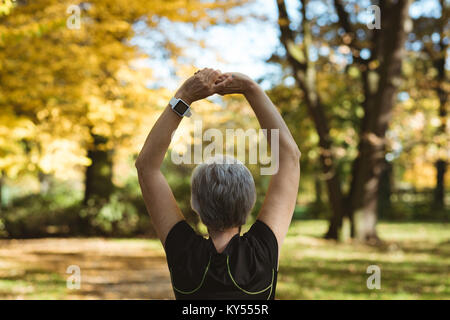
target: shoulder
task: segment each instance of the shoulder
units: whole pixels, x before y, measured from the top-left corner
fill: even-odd
[[[277,242],[276,237],[274,233],[270,227],[264,222],[261,220],[257,219],[253,224],[245,235],[249,234],[257,236],[266,237],[270,240]]]
[[[192,227],[184,220],[177,223],[172,227],[167,236],[164,244],[164,248],[166,253],[167,261],[170,268],[175,264],[185,257],[189,254],[202,252],[204,250],[197,250],[206,244],[207,240],[200,235],[196,233]]]
[[[277,249],[278,251],[278,244],[277,239],[274,233],[270,227],[267,224],[260,220],[256,220],[247,233],[244,234],[244,237],[250,237],[256,239],[261,242],[268,246],[272,249]]]
[[[168,234],[165,243],[166,258],[170,273],[173,287],[177,293],[188,294],[195,293],[202,285],[210,264],[210,257],[207,240],[203,237],[195,232],[193,228],[184,220],[174,225]]]
[[[276,237],[274,233],[269,226],[260,220],[256,220],[249,230],[242,237],[247,240],[248,245],[251,246],[253,253],[264,258],[264,260],[269,261],[273,266],[277,266],[278,262],[278,245]]]
[[[194,230],[192,228],[186,221],[187,220],[181,220],[173,225],[173,226],[169,231],[165,240],[164,247],[167,251],[168,246],[170,248],[175,243],[176,243],[179,237],[192,236],[196,234]]]
[[[272,231],[266,224],[261,221],[257,220],[247,232],[235,242],[226,258],[227,267],[227,271],[232,283],[244,292],[251,292],[251,294],[262,293],[266,295],[269,290],[273,286],[278,268],[278,249],[276,237]]]

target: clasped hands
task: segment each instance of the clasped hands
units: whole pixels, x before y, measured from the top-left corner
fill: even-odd
[[[181,99],[187,103],[190,104],[194,102],[208,97],[216,93],[221,95],[239,93],[244,95],[254,82],[247,76],[241,73],[234,72],[230,73],[221,73],[220,71],[209,68],[204,68],[204,69],[197,71],[194,75],[187,79],[177,91],[175,97]]]

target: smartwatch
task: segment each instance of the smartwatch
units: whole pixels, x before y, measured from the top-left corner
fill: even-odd
[[[191,116],[190,107],[188,104],[181,99],[180,99],[173,97],[170,101],[169,103],[173,111],[181,117],[185,117],[183,116],[189,117]]]

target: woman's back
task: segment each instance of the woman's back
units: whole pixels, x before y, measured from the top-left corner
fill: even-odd
[[[286,124],[276,108],[260,86],[247,76],[240,73],[224,73],[207,68],[197,72],[182,84],[152,128],[136,161],[139,181],[145,204],[156,232],[165,248],[175,294],[178,299],[274,299],[275,293],[279,250],[288,231],[297,200],[300,174],[300,152]],[[184,117],[190,115],[189,108],[192,103],[214,94],[243,94],[252,108],[271,147],[271,169],[260,174],[271,174],[266,195],[257,215],[257,221],[247,233],[242,236],[237,235],[230,239],[245,223],[256,202],[256,189],[252,174],[244,164],[230,155],[218,155],[215,149],[215,156],[207,158],[194,169],[191,178],[191,207],[199,216],[213,240],[207,240],[196,234],[186,222],[167,181],[160,169],[174,132]]]
[[[237,234],[230,240],[223,252],[218,253],[211,239],[206,239],[199,235],[184,221],[177,223],[168,234],[165,247],[174,292],[177,299],[273,299],[275,295],[277,276],[278,246],[276,238],[270,228],[258,219],[246,234],[241,236]]]

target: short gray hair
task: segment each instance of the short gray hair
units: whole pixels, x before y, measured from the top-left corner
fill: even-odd
[[[256,197],[256,193],[254,181],[252,175],[246,166],[241,162],[230,156],[218,155],[208,159],[203,163],[199,164],[193,171],[191,179],[191,207],[199,214],[202,221],[209,229],[216,231],[222,231],[234,227],[239,227],[245,224],[247,218],[255,203]]]

